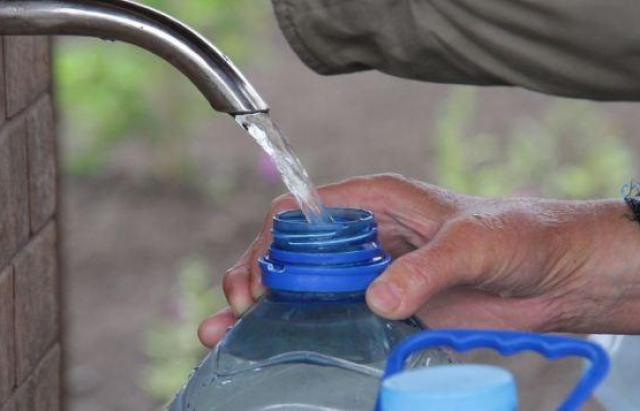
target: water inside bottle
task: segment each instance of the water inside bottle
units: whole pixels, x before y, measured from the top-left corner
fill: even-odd
[[[325,209],[319,195],[306,170],[282,133],[276,126],[268,113],[254,113],[256,114],[236,115],[235,119],[256,141],[271,158],[278,170],[285,185],[294,197],[308,221],[313,224],[328,224],[332,222],[330,215]]]

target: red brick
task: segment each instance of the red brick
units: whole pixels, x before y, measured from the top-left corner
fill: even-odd
[[[4,71],[3,42],[2,37],[0,37],[0,127],[4,124],[6,117],[6,109],[5,78]]]
[[[2,411],[56,411],[60,410],[61,398],[60,359],[60,347],[57,345],[50,350],[38,365],[32,375],[17,389],[15,393],[2,409]]]
[[[0,134],[0,269],[6,265],[9,260],[28,239],[29,231],[29,211],[27,161],[26,145],[27,135],[26,123],[22,120],[6,125]]]
[[[3,272],[0,272],[0,404],[2,404],[10,395],[15,385],[15,368],[14,323],[14,287],[13,266],[9,265]]]
[[[29,375],[42,357],[58,338],[59,330],[59,316],[56,237],[55,222],[52,221],[36,236],[14,260],[15,303],[16,377],[18,385]]]
[[[51,77],[50,68],[49,38],[41,36],[4,36],[6,103],[7,117],[11,118],[24,109],[44,91],[48,89]]]
[[[52,103],[49,95],[45,95],[30,110],[27,118],[28,136],[29,178],[31,230],[34,232],[38,230],[53,216],[56,206],[56,167],[54,117]]]

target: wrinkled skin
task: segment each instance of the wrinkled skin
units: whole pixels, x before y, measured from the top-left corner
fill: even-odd
[[[527,198],[491,199],[454,194],[440,188],[394,175],[380,175],[353,179],[320,188],[320,194],[326,205],[367,209],[375,213],[379,226],[379,238],[384,248],[396,260],[367,290],[367,301],[371,309],[380,315],[392,319],[405,318],[415,313],[432,328],[451,327],[489,328],[596,333],[640,333],[640,226],[629,218],[630,211],[622,200],[564,201]],[[269,246],[271,222],[275,213],[297,207],[291,197],[283,196],[274,202],[259,236],[224,278],[224,288],[230,307],[204,320],[197,332],[202,343],[210,348],[222,338],[226,329],[264,293],[256,260]]]

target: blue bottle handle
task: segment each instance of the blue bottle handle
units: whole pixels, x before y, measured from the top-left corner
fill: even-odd
[[[558,408],[559,411],[569,411],[578,410],[580,405],[590,397],[593,391],[606,375],[609,368],[609,360],[607,355],[601,347],[591,342],[555,335],[545,335],[513,331],[475,330],[446,330],[442,329],[423,332],[407,338],[400,343],[390,354],[383,376],[383,380],[402,371],[406,360],[414,352],[430,348],[445,346],[460,352],[481,348],[491,348],[503,355],[508,356],[524,351],[534,351],[549,359],[553,360],[569,356],[578,356],[590,360],[591,365],[584,373],[582,377],[572,392]],[[375,410],[380,411],[380,398],[378,398]]]

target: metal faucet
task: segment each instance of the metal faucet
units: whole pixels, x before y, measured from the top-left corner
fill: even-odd
[[[182,23],[154,9],[126,0],[0,0],[0,35],[73,35],[94,37],[131,43],[152,52],[170,63],[190,79],[203,94],[215,110],[235,115],[269,111],[269,107],[253,87],[228,58],[202,36]]]

